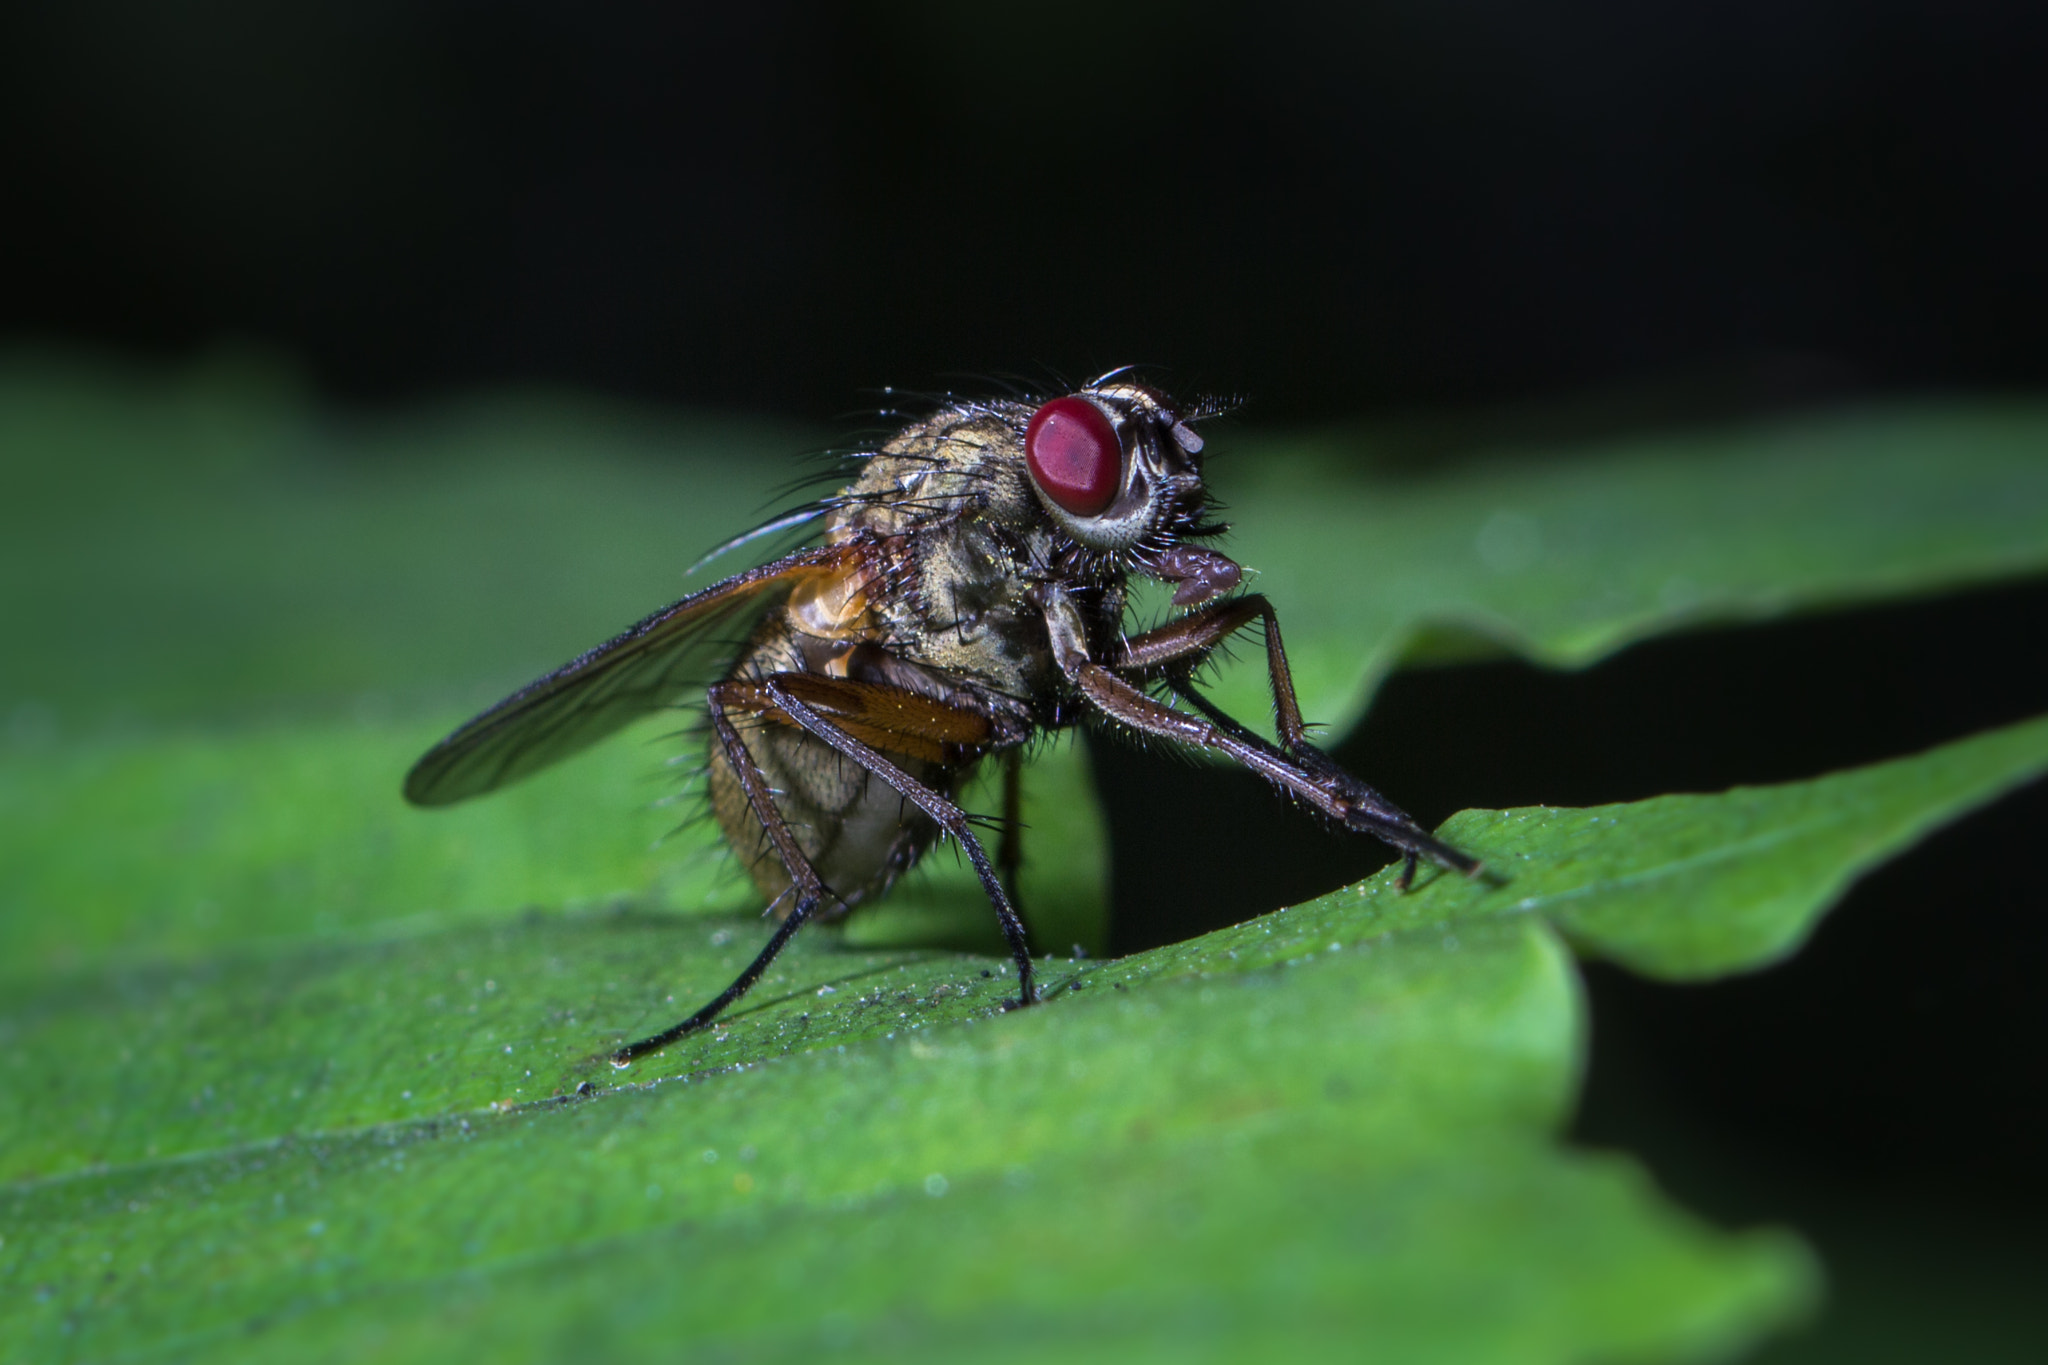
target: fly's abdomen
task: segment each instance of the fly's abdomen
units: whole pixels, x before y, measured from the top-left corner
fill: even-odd
[[[745,745],[760,769],[790,834],[827,887],[848,908],[882,891],[920,856],[937,831],[935,825],[886,783],[809,733],[780,722],[745,716],[732,718]],[[765,897],[773,903],[791,887],[790,878],[723,749],[714,740],[707,779],[713,811],[731,847]],[[891,755],[913,778],[949,792],[952,778],[917,760]],[[843,912],[840,903],[819,907],[826,917]],[[776,905],[778,917],[788,913],[789,904]]]

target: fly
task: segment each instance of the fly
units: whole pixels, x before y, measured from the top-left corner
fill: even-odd
[[[1050,401],[950,401],[863,457],[858,477],[835,496],[772,527],[822,520],[818,543],[689,595],[498,703],[439,742],[407,774],[404,795],[417,806],[445,806],[521,780],[649,713],[701,698],[709,724],[708,792],[719,827],[780,923],[759,955],[722,993],[680,1024],[614,1052],[619,1066],[707,1026],[753,986],[807,920],[842,916],[882,893],[943,836],[957,840],[976,871],[1015,961],[1024,1006],[1037,1000],[1027,929],[1016,908],[1018,762],[1034,736],[1086,724],[1214,752],[1247,766],[1291,799],[1339,826],[1376,837],[1403,854],[1402,887],[1423,861],[1475,875],[1479,862],[1438,839],[1307,741],[1273,605],[1240,587],[1241,568],[1209,545],[1228,528],[1213,519],[1201,471],[1202,437],[1164,394],[1115,373]],[[1193,673],[1224,640],[1255,624],[1262,626],[1278,744],[1232,719],[1193,686]],[[991,859],[956,796],[986,759],[1004,763],[1002,836]],[[1171,583],[1179,617],[1136,636],[1122,629],[1134,577]],[[747,642],[728,661],[718,641],[744,629]]]

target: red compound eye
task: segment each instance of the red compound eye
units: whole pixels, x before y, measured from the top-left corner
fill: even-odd
[[[1027,428],[1025,443],[1029,472],[1049,499],[1076,517],[1093,517],[1104,511],[1116,497],[1122,477],[1122,450],[1115,430],[1107,416],[1092,403],[1081,397],[1065,397],[1046,403],[1034,414]]]

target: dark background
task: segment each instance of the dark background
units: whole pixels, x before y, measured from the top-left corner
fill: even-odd
[[[1675,380],[1763,395],[2035,383],[2048,356],[2043,153],[2048,150],[2048,13],[2021,0],[1732,0],[1680,3],[1387,0],[1382,3],[692,4],[631,0],[594,7],[452,0],[74,0],[11,5],[0,33],[8,138],[4,327],[173,356],[227,336],[279,345],[337,397],[376,399],[536,378],[671,400],[835,416],[881,384],[930,385],[945,375],[1164,363],[1187,384],[1252,395],[1260,420],[1296,420]]]
[[[1311,422],[1431,411],[1586,426],[1706,420],[1846,398],[2039,387],[2048,357],[2048,6],[1927,0],[1307,4],[609,4],[75,0],[11,6],[0,23],[0,108],[8,128],[0,336],[174,360],[225,342],[275,347],[336,402],[375,406],[472,387],[556,383],[649,399],[831,419],[872,403],[871,391],[1158,363],[1169,387],[1249,395],[1248,421]],[[1684,1199],[1726,1221],[1793,1218],[1819,1242],[1836,1275],[1836,1310],[1821,1334],[1773,1348],[1782,1359],[2021,1359],[2046,1348],[2035,1298],[2048,1270],[2037,1232],[2048,1209],[2048,912],[2036,864],[2048,802],[2040,790],[1995,806],[1864,882],[1791,966],[1715,988],[1667,989],[1592,970],[1597,1045],[1579,1137],[1636,1149]],[[2048,710],[2048,591],[2027,584],[1958,598],[1659,641],[1577,676],[1497,663],[1399,676],[1342,756],[1432,822],[1465,805],[1597,802],[1808,776]],[[1098,763],[1114,826],[1120,948],[1191,933],[1360,876],[1379,855],[1309,829],[1248,778],[1113,752]]]

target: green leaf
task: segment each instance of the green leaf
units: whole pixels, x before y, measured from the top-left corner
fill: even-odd
[[[1714,796],[1670,795],[1625,805],[1564,810],[1536,809],[1462,813],[1443,827],[1453,842],[1488,855],[1491,869],[1505,874],[1512,899],[1506,902],[1491,888],[1453,881],[1444,887],[1432,911],[1455,918],[1486,913],[1538,913],[1558,926],[1581,951],[1666,980],[1695,980],[1768,965],[1793,952],[1854,879],[1938,827],[2048,769],[2048,718],[1955,742],[1915,758],[1783,786],[1739,787]]]
[[[1736,426],[1712,433],[1625,438],[1591,451],[1478,453],[1439,473],[1393,477],[1362,474],[1356,458],[1370,434],[1308,442],[1219,442],[1209,475],[1231,504],[1231,550],[1280,609],[1306,714],[1344,729],[1362,712],[1379,681],[1397,665],[1512,652],[1552,667],[1581,667],[1651,635],[1717,623],[1763,620],[1802,610],[1936,592],[2048,568],[2048,414],[2036,403],[1897,406]],[[1248,718],[1269,710],[1254,668],[1219,674],[1219,699]]]
[[[1621,1160],[1560,1153],[1549,1144],[1572,1102],[1586,1022],[1559,928],[1600,950],[1676,973],[1724,970],[1768,959],[1864,868],[1940,821],[2048,768],[2048,720],[1814,782],[1581,811],[1469,812],[1451,828],[1512,878],[1499,887],[1442,877],[1403,895],[1389,877],[1187,943],[1120,961],[1056,965],[1046,1006],[1005,1015],[999,958],[848,952],[802,939],[728,1027],[674,1047],[618,1078],[591,1055],[709,994],[760,937],[754,923],[595,913],[556,915],[55,982],[9,1009],[1,1086],[24,1101],[1,1142],[16,1181],[0,1204],[8,1260],[0,1339],[27,1353],[434,1357],[472,1335],[515,1359],[542,1359],[576,1341],[646,1355],[685,1341],[781,1356],[833,1344],[858,1354],[1235,1353],[1263,1341],[1324,1350],[1364,1333],[1426,1360],[1540,1359],[1715,1353],[1802,1309],[1811,1268],[1782,1234],[1714,1234],[1664,1205]],[[585,1080],[607,1087],[590,1101],[532,1102]]]
[[[1506,880],[1433,879],[1402,895],[1385,876],[1233,929],[1122,961],[1047,960],[1048,1003],[1021,1014],[973,880],[944,857],[842,931],[807,931],[726,1026],[615,1074],[595,1054],[671,1022],[726,984],[763,938],[751,895],[688,812],[688,744],[665,719],[482,804],[423,814],[395,799],[405,764],[461,715],[693,585],[681,568],[769,510],[807,435],[748,423],[671,419],[567,398],[470,404],[379,422],[339,422],[260,367],[226,365],[168,382],[28,359],[0,366],[0,602],[14,645],[0,654],[0,1310],[0,1359],[854,1356],[1235,1358],[1296,1353],[1445,1361],[1723,1358],[1812,1308],[1818,1272],[1788,1233],[1710,1229],[1666,1202],[1626,1158],[1561,1149],[1590,1028],[1570,947],[1671,979],[1749,969],[1791,951],[1850,880],[1941,822],[2048,768],[2043,721],[1815,782],[1580,811],[1465,812],[1445,828]],[[1312,715],[1342,720],[1393,663],[1503,647],[1571,666],[1659,630],[1956,586],[2048,565],[2044,410],[1976,405],[1802,421],[1534,460],[1469,460],[1422,477],[1347,473],[1312,441],[1217,440],[1212,474],[1239,527],[1233,548],[1279,605]],[[1100,948],[1108,861],[1083,755],[1064,744],[1030,770],[1025,904],[1045,945]],[[1222,693],[1252,719],[1266,711],[1258,668],[1223,670]]]
[[[0,920],[0,978],[109,962],[161,961],[374,928],[412,933],[527,907],[575,909],[614,905],[728,915],[757,905],[758,897],[703,819],[691,751],[674,742],[675,719],[662,717],[490,800],[424,813],[397,799],[398,779],[426,744],[418,723],[354,722],[106,741],[23,754],[0,766],[0,903],[16,908]],[[1082,752],[1070,743],[1044,746],[1024,778],[1024,816],[1056,856],[1027,859],[1021,889],[1043,943],[1100,952],[1106,919],[1108,850]],[[860,943],[944,943],[993,949],[1001,941],[972,872],[941,850],[882,904],[853,922]],[[971,809],[996,809],[992,771],[963,794]],[[693,766],[677,771],[663,761],[677,752]]]

